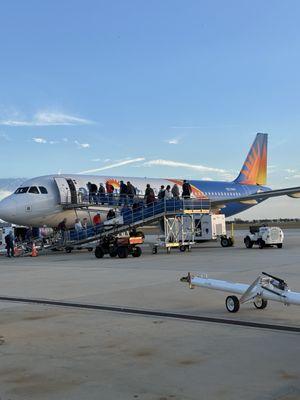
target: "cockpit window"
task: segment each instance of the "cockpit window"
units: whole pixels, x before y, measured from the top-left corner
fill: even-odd
[[[27,193],[29,188],[30,187],[22,187],[18,188],[15,192],[15,194],[20,194]]]
[[[39,191],[37,187],[35,186],[31,187],[30,186],[29,193],[35,194],[39,194]]]
[[[39,186],[39,189],[42,194],[48,194],[48,192],[46,188],[41,186]]]

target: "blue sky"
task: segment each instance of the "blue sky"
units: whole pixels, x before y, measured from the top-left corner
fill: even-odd
[[[230,179],[237,175],[256,132],[269,132],[269,184],[275,187],[300,185],[299,147],[300,143],[300,79],[300,30],[299,21],[300,3],[296,1],[198,1],[154,0],[149,2],[136,0],[118,1],[69,0],[33,1],[10,0],[1,2],[0,25],[1,60],[0,65],[0,140],[2,165],[0,177],[28,177],[59,172],[79,172],[99,168],[99,174],[224,179]]]

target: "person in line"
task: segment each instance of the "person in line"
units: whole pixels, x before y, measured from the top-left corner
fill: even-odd
[[[177,200],[180,198],[180,193],[178,185],[175,183],[173,186],[171,191],[174,199]]]
[[[79,241],[81,238],[82,233],[83,231],[83,227],[81,222],[79,218],[75,219],[75,223],[74,227],[76,235],[76,237]]]
[[[101,203],[103,205],[105,202],[105,197],[106,193],[105,188],[103,184],[104,183],[100,183],[98,190],[98,195],[99,203]]]
[[[75,221],[75,225],[74,228],[77,233],[78,233],[82,232],[83,228],[81,221],[77,218]]]
[[[86,218],[83,218],[82,222],[83,234],[84,237],[87,237],[88,225],[88,218],[84,217]]]
[[[96,212],[98,213],[94,215],[93,219],[93,223],[95,230],[96,233],[98,233],[100,229],[101,221],[101,216],[99,212]]]
[[[113,200],[114,186],[107,181],[106,184],[106,191],[108,198],[108,202],[109,204],[113,204]]]
[[[115,213],[114,209],[110,209],[107,214],[107,218],[106,216],[107,220],[115,219],[114,218],[116,217],[116,213]]]
[[[98,189],[96,184],[90,182],[89,181],[87,185],[89,192],[89,202],[91,203],[98,204],[97,191]]]
[[[160,189],[158,193],[158,196],[157,196],[159,200],[164,200],[165,196],[165,189],[164,185],[161,185]]]
[[[120,184],[120,194],[119,205],[126,204],[127,204],[127,186],[121,179]]]
[[[166,189],[165,190],[165,194],[164,196],[165,200],[169,200],[172,199],[173,195],[172,194],[170,185],[167,185]]]
[[[59,223],[57,228],[60,233],[61,237],[62,244],[65,243],[65,242],[67,238],[67,225],[66,227],[67,219],[65,218]]]
[[[129,182],[131,181],[128,181],[127,184],[127,193],[130,205],[131,204],[133,203],[133,200],[136,194],[136,190],[134,186]]]
[[[185,199],[191,198],[190,197],[192,190],[190,185],[187,180],[185,180],[183,181],[182,190],[182,197]]]
[[[6,247],[7,253],[7,257],[12,258],[10,257],[14,257],[14,236],[12,231],[6,235],[5,238]]]
[[[144,197],[145,199],[147,207],[148,205],[155,202],[155,195],[153,190],[150,185],[151,184],[147,184],[146,186],[145,195]]]

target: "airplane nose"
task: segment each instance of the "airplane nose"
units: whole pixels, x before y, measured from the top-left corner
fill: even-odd
[[[12,198],[9,196],[10,197],[3,199],[5,200],[0,201],[0,219],[4,220],[5,221],[10,222],[11,219],[16,216],[17,209],[16,200]]]

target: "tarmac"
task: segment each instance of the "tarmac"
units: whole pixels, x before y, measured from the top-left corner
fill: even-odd
[[[0,400],[62,400],[111,400],[173,400],[230,399],[291,400],[300,399],[300,333],[286,332],[258,327],[238,326],[214,322],[192,321],[155,316],[136,315],[129,313],[0,301]],[[238,231],[234,248],[223,248],[217,243],[204,244],[185,253],[174,250],[168,255],[163,249],[153,256],[149,248],[145,246],[141,258],[115,259],[96,259],[94,255],[85,251],[68,254],[60,252],[34,258],[27,257],[10,259],[0,256],[0,296],[58,300],[92,305],[126,307],[142,310],[150,310],[181,314],[288,326],[300,328],[300,309],[296,306],[285,306],[279,303],[270,302],[265,310],[256,310],[251,302],[243,305],[237,314],[227,313],[224,302],[228,294],[200,288],[190,289],[178,280],[188,272],[207,273],[209,277],[247,283],[251,283],[262,270],[285,279],[293,291],[300,291],[300,230],[287,230],[283,249],[246,249],[242,242],[243,232]]]

